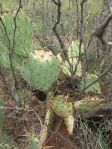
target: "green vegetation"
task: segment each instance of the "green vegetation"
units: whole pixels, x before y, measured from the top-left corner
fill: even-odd
[[[26,80],[29,84],[38,89],[44,91],[48,91],[51,87],[51,86],[57,79],[59,75],[60,70],[58,62],[56,59],[56,58],[49,50],[49,52],[42,50],[38,50],[40,51],[36,51],[36,53],[31,55],[27,60],[26,58],[26,62],[25,60],[22,67],[22,73],[24,80]]]
[[[89,1],[83,0],[63,0],[46,0],[42,1],[36,0],[1,0],[0,3],[0,97],[0,148],[16,149],[20,142],[20,148],[43,149],[47,148],[46,142],[52,138],[52,130],[57,134],[56,122],[61,119],[64,120],[69,138],[69,135],[74,135],[77,139],[75,132],[79,130],[79,137],[82,132],[83,134],[78,144],[85,144],[84,148],[90,148],[94,149],[94,143],[97,149],[103,148],[108,149],[109,147],[109,139],[108,134],[106,140],[104,136],[103,123],[107,120],[105,117],[105,112],[111,113],[110,105],[112,100],[112,95],[110,95],[112,91],[112,85],[111,62],[112,58],[111,45],[111,31],[110,21],[112,20],[111,3],[100,0]],[[93,112],[91,117],[103,117],[102,128],[96,130],[87,125],[83,119],[88,119],[89,113]],[[75,128],[76,123],[79,118],[81,119],[80,124]],[[111,121],[111,115],[108,116],[108,121]],[[96,119],[95,125],[99,123]],[[87,135],[83,130],[87,130]],[[25,143],[21,143],[23,138]],[[48,147],[53,146],[48,143]],[[112,132],[109,128],[109,131],[112,135]],[[47,140],[50,135],[51,138]]]

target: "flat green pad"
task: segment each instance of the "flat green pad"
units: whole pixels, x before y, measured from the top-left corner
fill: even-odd
[[[60,116],[64,118],[68,117],[68,116],[73,114],[74,111],[72,102],[69,102],[67,101],[65,96],[63,96],[59,95],[61,96],[56,96],[54,99],[50,100],[50,105],[49,103],[51,110],[52,108],[53,112]]]
[[[39,51],[35,51],[35,53],[30,55],[29,58],[26,59],[23,64],[22,69],[22,73],[24,80],[25,80],[32,86],[38,89],[43,91],[47,91],[51,88],[52,84],[56,81],[59,75],[60,71],[60,69],[59,64],[56,58],[50,51],[38,50]]]
[[[90,74],[87,74],[86,78],[82,78],[82,80],[80,82],[80,86],[81,90],[85,89],[85,94],[86,93],[93,92],[91,93],[101,94],[101,90],[100,83],[101,82],[97,81],[94,83],[93,82],[99,77],[98,75],[89,73]],[[89,84],[93,83],[92,85],[86,89],[85,88],[89,85],[91,85]]]
[[[89,111],[96,106],[102,103],[103,99],[100,98],[96,96],[91,96],[93,97],[87,97],[83,99],[80,101],[78,101],[74,102],[74,107],[76,111],[81,112],[88,112]]]
[[[14,50],[13,48],[14,53],[19,54],[17,55],[28,56],[29,54],[32,50],[32,24],[30,20],[27,15],[23,12],[20,12],[17,16],[15,20],[14,19],[15,14],[10,13],[6,14],[5,14],[1,17],[2,19],[2,23],[0,20],[0,39],[1,39],[0,41],[6,46],[8,50],[12,50],[13,46],[14,43]]]

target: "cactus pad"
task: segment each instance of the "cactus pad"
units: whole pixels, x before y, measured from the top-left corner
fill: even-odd
[[[18,149],[17,145],[13,139],[5,133],[1,131],[0,134],[0,149]]]
[[[0,149],[18,149],[18,148],[12,145],[11,147],[9,144],[5,143],[7,144],[5,144],[1,142],[0,145]]]
[[[13,67],[16,68],[21,65],[21,60],[22,62],[23,57],[26,57],[31,53],[32,49],[32,25],[29,19],[25,13],[21,12],[17,15],[16,19],[16,23],[14,20],[14,14],[10,13],[4,14],[5,15],[1,16],[0,27],[0,64],[7,68],[10,68],[10,64],[9,53],[11,53],[12,63]],[[15,28],[15,22],[16,24],[16,31]]]
[[[73,106],[72,102],[70,102],[66,101],[65,97],[60,95],[61,96],[57,96],[52,100],[50,100],[50,108],[58,115],[65,118],[66,117],[74,113],[72,112],[74,111],[73,108]]]
[[[79,112],[85,112],[89,111],[96,106],[102,103],[103,99],[100,98],[96,96],[91,96],[93,97],[86,97],[80,101],[76,101],[74,104],[74,108]]]
[[[11,63],[9,57],[9,52],[5,45],[1,42],[0,43],[0,64],[6,68],[10,68],[11,67]],[[12,62],[13,68],[19,69],[23,58],[19,56],[18,55],[13,53],[11,57],[12,58]]]
[[[15,44],[14,47],[13,51],[17,54],[20,55],[26,56],[31,52],[32,44],[32,25],[29,19],[25,13],[21,12],[17,15],[16,20],[15,22],[14,19],[14,15],[16,15],[11,13],[5,14],[1,17],[2,19],[2,23],[0,20],[0,34],[1,42],[6,46],[8,50],[12,50],[13,46],[13,42]],[[14,31],[15,33],[15,38],[14,35]],[[15,24],[16,22],[16,26],[15,28]]]
[[[49,104],[49,105],[52,111],[58,115],[58,116],[63,117],[68,131],[69,135],[72,135],[74,126],[74,110],[73,105],[71,101],[66,100],[66,97],[61,95],[56,96],[54,99],[50,99]]]
[[[22,73],[24,80],[25,80],[32,86],[42,91],[47,91],[51,88],[52,84],[56,81],[59,75],[60,71],[59,65],[57,60],[55,56],[50,51],[38,50],[39,51],[35,51],[35,53],[30,55],[29,58],[26,59],[23,64],[22,69]]]
[[[101,94],[101,88],[100,83],[101,82],[97,81],[94,83],[92,83],[96,80],[98,79],[96,78],[100,77],[96,74],[89,73],[85,76],[87,77],[82,77],[82,80],[80,82],[80,87],[82,91],[85,90],[85,93],[90,93],[88,92],[92,93]],[[88,85],[89,87],[86,89],[86,88]]]
[[[74,116],[72,115],[70,115],[64,119],[65,121],[65,122],[69,135],[72,135],[73,134],[74,122]]]

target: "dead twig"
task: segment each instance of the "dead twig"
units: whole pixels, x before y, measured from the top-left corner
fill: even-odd
[[[84,15],[84,5],[86,1],[87,0],[82,0],[81,4],[80,2],[81,12],[80,25],[80,35],[79,48],[79,55],[78,60],[76,64],[75,69],[73,73],[74,75],[76,73],[77,69],[78,66],[81,58],[81,53],[83,40],[83,29]]]
[[[85,118],[88,118],[96,115],[97,114],[102,115],[107,114],[111,114],[112,112],[112,103],[107,103],[109,104],[103,104],[94,108],[90,111],[85,114],[84,115]]]
[[[104,0],[104,4],[105,4],[107,8],[110,13],[112,12],[112,8],[110,4],[110,0]]]
[[[104,1],[106,6],[107,6],[109,12],[102,22],[101,22],[97,25],[95,26],[92,32],[93,35],[97,36],[97,37],[100,41],[102,45],[104,51],[105,50],[106,50],[108,45],[111,45],[107,43],[109,42],[106,42],[104,38],[103,37],[104,34],[106,29],[107,28],[109,24],[112,19],[112,8],[110,4],[109,0],[106,0]]]
[[[61,6],[62,4],[60,0],[57,1],[57,2],[54,0],[52,0],[53,2],[57,7],[57,19],[53,27],[53,30],[60,44],[61,48],[62,49],[61,54],[64,60],[65,59],[67,58],[67,53],[64,47],[64,43],[57,30],[57,26],[59,25],[61,16]]]

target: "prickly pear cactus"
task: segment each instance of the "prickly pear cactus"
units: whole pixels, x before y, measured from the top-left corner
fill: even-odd
[[[73,114],[73,106],[72,102],[67,102],[65,98],[67,97],[63,96],[59,95],[61,96],[57,96],[52,100],[50,100],[50,106],[53,111],[58,115],[65,118],[66,117],[69,115]]]
[[[61,96],[56,96],[55,98],[50,100],[49,103],[49,105],[52,111],[58,115],[58,116],[63,117],[68,131],[69,135],[72,135],[73,134],[74,122],[74,110],[72,102],[67,101],[66,98],[66,97],[59,95]]]
[[[101,94],[101,89],[100,82],[98,81],[94,83],[89,87],[86,89],[86,87],[96,80],[99,76],[96,74],[88,73],[86,77],[82,77],[81,81],[80,82],[80,87],[82,91],[85,90],[85,93],[90,93],[88,92],[99,94]]]
[[[6,68],[10,68],[11,66],[9,56],[9,52],[6,46],[0,41],[0,64]],[[18,55],[13,53],[11,57],[12,57],[12,62],[13,68],[19,69],[20,66],[23,58],[19,56]]]
[[[13,64],[16,68],[18,64],[19,64],[21,60],[21,56],[26,57],[29,55],[32,50],[32,25],[29,19],[25,13],[21,12],[17,15],[16,20],[15,22],[14,17],[15,14],[10,13],[4,14],[5,15],[1,16],[0,27],[0,64],[8,68],[10,67],[9,54],[12,50],[12,58]],[[15,26],[16,23],[16,28]]]
[[[19,55],[27,56],[31,51],[32,45],[32,26],[31,22],[27,16],[24,12],[21,12],[17,15],[16,20],[16,31],[13,30],[15,29],[15,25],[14,16],[15,14],[10,13],[6,14],[5,13],[2,17],[3,24],[1,21],[0,24],[0,34],[2,43],[8,48],[9,48],[9,41],[10,43],[10,48],[14,47],[13,46],[13,40],[15,40],[15,44],[14,48],[14,52]],[[14,38],[14,33],[15,31],[15,39]],[[4,28],[5,26],[5,30]]]
[[[64,119],[65,121],[65,122],[69,135],[72,135],[73,134],[74,122],[74,115],[70,115]]]
[[[74,102],[74,109],[75,107],[76,111],[81,112],[85,112],[89,111],[96,106],[102,103],[103,101],[103,99],[96,96],[94,96],[90,97],[92,96],[88,97],[90,96],[86,97],[80,101],[78,101]]]
[[[17,145],[16,144],[12,138],[10,137],[5,133],[1,131],[0,134],[0,149],[18,149]]]
[[[39,51],[35,51],[35,53],[30,55],[29,58],[26,59],[23,64],[22,69],[22,75],[24,79],[25,80],[32,86],[42,91],[47,91],[51,88],[52,84],[56,81],[59,75],[60,71],[59,64],[56,58],[50,51],[38,50]]]
[[[5,144],[1,142],[0,145],[0,149],[19,149],[13,145],[11,146],[8,144],[7,143]]]

